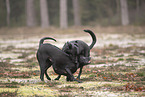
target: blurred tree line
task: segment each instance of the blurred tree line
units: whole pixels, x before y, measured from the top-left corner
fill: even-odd
[[[145,25],[145,0],[0,0],[0,27],[6,27],[4,26],[15,27],[26,26],[31,27],[38,26],[45,27],[54,26],[63,28],[67,28],[69,26],[74,26],[89,25],[93,26],[98,25],[106,26],[113,25],[111,26],[120,25],[129,25],[127,24],[136,25]]]

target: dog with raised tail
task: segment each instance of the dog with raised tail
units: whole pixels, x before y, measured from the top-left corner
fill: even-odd
[[[90,62],[91,57],[90,56],[90,51],[93,47],[95,44],[97,40],[95,34],[90,30],[83,30],[86,32],[90,34],[92,38],[92,42],[90,46],[88,46],[85,42],[80,40],[76,40],[65,43],[62,49],[62,50],[68,54],[74,63],[79,64],[79,68],[80,68],[79,74],[77,78],[77,79],[81,79],[80,78],[82,72],[83,66],[89,64]],[[77,54],[76,51],[76,46],[77,48]]]
[[[78,80],[74,78],[73,73],[75,73],[78,68],[77,64],[73,63],[73,62],[68,55],[69,54],[67,54],[57,47],[49,43],[44,43],[43,45],[44,40],[48,39],[56,41],[54,38],[49,37],[45,37],[41,39],[39,43],[39,48],[36,55],[37,55],[37,59],[39,63],[41,73],[40,74],[40,78],[43,82],[44,80],[44,74],[45,74],[47,79],[50,80],[52,79],[48,76],[47,71],[47,69],[51,66],[52,66],[54,71],[58,74],[60,75],[64,75],[68,77],[66,78],[70,80],[68,81],[76,81],[80,83],[81,81]],[[57,78],[56,79],[57,81]]]

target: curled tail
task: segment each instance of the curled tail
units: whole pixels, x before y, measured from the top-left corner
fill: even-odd
[[[39,43],[39,48],[41,45],[42,43],[43,45],[44,40],[49,39],[56,41],[55,42],[57,41],[53,38],[49,37],[45,37],[41,39]]]
[[[97,40],[95,34],[90,30],[83,30],[86,32],[90,34],[91,36],[93,41],[92,42],[90,46],[89,46],[91,50],[95,44]]]

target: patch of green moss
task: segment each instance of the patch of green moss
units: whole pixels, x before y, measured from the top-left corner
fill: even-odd
[[[47,88],[42,85],[31,85],[27,86],[21,86],[18,90],[18,96],[37,96],[35,95],[40,96],[55,96],[59,95],[58,91],[50,88],[48,86]]]

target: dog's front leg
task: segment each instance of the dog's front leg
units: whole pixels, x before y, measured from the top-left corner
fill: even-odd
[[[83,67],[84,66],[80,67],[80,70],[78,75],[77,80],[80,80],[80,78],[82,71]]]
[[[77,83],[82,83],[82,82],[74,78],[73,74],[72,73],[69,68],[65,68],[65,69],[69,76],[71,76],[73,80],[79,82]]]

